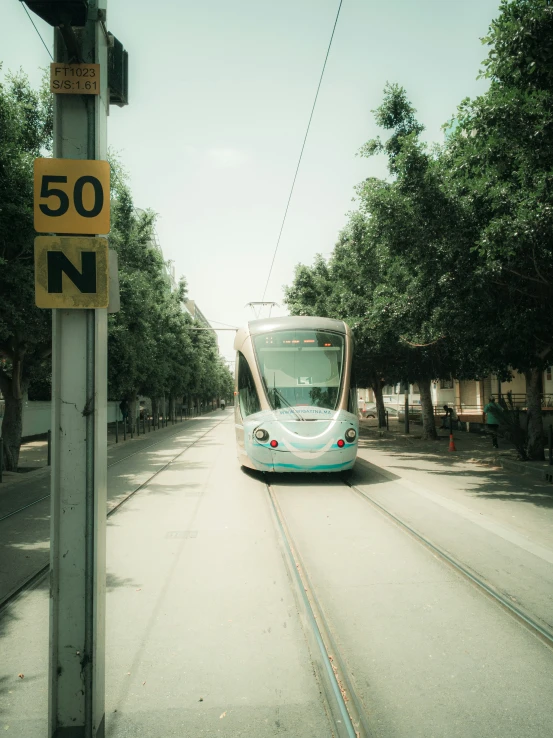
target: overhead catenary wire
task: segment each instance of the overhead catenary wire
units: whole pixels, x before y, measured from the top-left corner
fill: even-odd
[[[236,327],[229,324],[223,323],[225,322],[215,320],[207,319],[209,323],[216,323],[220,325],[226,326],[228,327],[236,330],[237,329]]]
[[[342,6],[343,0],[340,0],[337,12],[320,77],[308,123],[291,187],[288,199],[280,229],[276,245],[271,263],[267,280],[263,294],[262,300],[264,300],[266,294],[280,242],[291,200],[295,185],[301,162],[317,101],[323,78],[332,43],[337,24]]]
[[[52,61],[55,61],[52,54],[45,42],[37,27],[34,22],[24,2],[20,2],[25,11],[35,30],[41,40],[43,45],[50,57]]]

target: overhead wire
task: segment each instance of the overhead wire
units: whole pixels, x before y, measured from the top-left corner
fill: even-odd
[[[207,319],[209,323],[216,323],[220,325],[226,326],[233,329],[237,329],[236,327],[231,325],[232,324],[227,324],[221,321],[213,320],[206,318],[206,321]]]
[[[290,204],[301,162],[316,105],[324,74],[332,43],[337,24],[342,6],[343,0],[340,0],[335,20],[322,69],[318,85],[307,127],[300,153],[292,184],[289,195],[285,211],[272,260],[267,280],[263,294],[262,300],[264,300],[267,289],[278,250],[283,230]]]
[[[53,55],[48,47],[33,20],[24,2],[20,2],[25,11],[35,30],[41,40],[44,47],[52,60],[54,61]]]

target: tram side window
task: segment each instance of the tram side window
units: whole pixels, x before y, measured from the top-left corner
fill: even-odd
[[[238,376],[238,387],[239,401],[242,417],[246,417],[261,410],[259,398],[255,386],[254,380],[248,364],[243,354],[239,353]]]
[[[358,398],[357,381],[356,374],[354,366],[352,364],[350,379],[350,387],[348,399],[348,412],[357,415],[358,411],[358,403],[357,396]]]

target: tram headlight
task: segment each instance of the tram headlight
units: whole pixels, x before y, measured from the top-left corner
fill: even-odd
[[[265,429],[259,428],[255,430],[254,434],[256,439],[260,442],[265,442],[269,439],[269,434]]]
[[[345,435],[346,440],[350,443],[351,443],[355,440],[356,436],[356,431],[352,428],[350,428],[346,430]]]

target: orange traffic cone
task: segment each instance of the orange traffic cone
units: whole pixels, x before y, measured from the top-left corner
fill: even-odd
[[[454,441],[453,434],[450,434],[449,439],[449,451],[451,452],[455,452],[456,450],[455,444]]]

